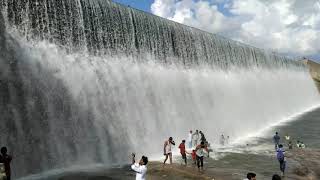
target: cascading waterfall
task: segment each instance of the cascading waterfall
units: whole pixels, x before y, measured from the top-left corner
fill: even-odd
[[[0,142],[9,147],[15,155],[13,166],[15,178],[52,169],[82,164],[104,163],[109,165],[127,163],[129,152],[139,152],[150,156],[162,153],[162,143],[169,136],[173,136],[179,141],[187,135],[189,129],[202,129],[210,141],[217,144],[217,139],[221,133],[227,134],[234,138],[244,136],[253,131],[261,129],[291,115],[319,103],[319,96],[305,66],[301,63],[270,53],[198,30],[107,1],[99,0],[46,0],[42,1],[2,0],[0,4],[2,12],[0,28],[1,47],[0,62],[0,110],[2,117],[0,131]]]

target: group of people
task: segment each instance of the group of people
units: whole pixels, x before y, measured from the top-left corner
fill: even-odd
[[[201,131],[196,130],[194,133],[190,129],[188,136],[187,143],[186,140],[182,140],[178,147],[183,160],[185,165],[187,165],[187,154],[191,154],[192,158],[194,162],[197,166],[199,171],[203,170],[203,164],[204,156],[207,155],[209,156],[210,149],[210,145],[206,139],[204,133]],[[275,147],[277,160],[279,161],[280,169],[282,176],[284,176],[286,167],[286,163],[284,146],[280,143],[281,137],[277,131],[273,137]],[[137,173],[136,178],[140,180],[145,180],[145,176],[147,171],[147,167],[146,166],[148,162],[148,158],[143,155],[139,163],[135,163],[135,154],[132,154],[132,164],[131,168]],[[163,153],[165,157],[163,164],[164,167],[168,159],[172,165],[172,146],[175,146],[176,144],[172,137],[169,137],[164,143],[163,149]],[[229,135],[226,139],[222,133],[220,140],[220,144],[223,145],[229,143]],[[292,143],[290,140],[290,136],[286,134],[285,139],[289,149],[292,149]],[[248,173],[246,180],[256,180],[256,174],[252,173]],[[305,148],[304,142],[297,141],[297,148]],[[281,180],[281,177],[276,174],[272,176],[272,180]],[[189,153],[186,147],[186,143],[190,151]],[[11,158],[7,158],[10,159],[11,162]]]
[[[8,155],[7,153],[7,149],[6,147],[2,147],[1,149],[0,162],[0,180],[5,179],[5,180],[9,180],[11,179],[11,175],[10,164],[12,160],[12,156]]]
[[[284,177],[286,166],[286,162],[287,164],[285,157],[286,159],[284,147],[281,143],[280,145],[280,136],[278,132],[277,131],[273,137],[273,139],[274,143],[277,157],[278,162],[279,160],[280,170],[281,172]],[[286,144],[287,142],[288,149],[293,149],[292,141],[290,140],[291,138],[288,134],[284,136],[285,138]],[[297,140],[296,148],[304,148],[306,147],[304,143],[299,140]]]
[[[273,138],[274,144],[275,144],[275,148],[277,151],[279,144],[280,146],[280,137],[278,133],[279,132],[276,132]],[[286,144],[287,142],[288,149],[293,149],[293,145],[291,139],[291,138],[288,134],[284,136],[285,138]],[[296,146],[298,148],[302,148],[302,149],[306,148],[306,146],[302,141],[298,140],[297,139]]]
[[[205,155],[209,156],[210,150],[211,152],[210,145],[206,139],[204,133],[201,131],[196,130],[194,134],[191,129],[188,135],[188,141],[182,140],[178,147],[180,149],[180,153],[185,165],[187,165],[187,154],[191,154],[191,156],[194,162],[198,167],[198,171],[203,170],[203,163],[204,157]],[[164,142],[164,150],[163,148],[165,159],[162,165],[165,165],[167,161],[169,157],[170,163],[171,165],[172,163],[172,148],[175,144],[172,137],[168,137],[170,138]],[[188,147],[191,151],[189,152],[187,151],[186,146],[186,142]]]
[[[191,129],[189,132],[187,142],[188,140],[187,144],[188,142],[188,148],[191,149],[192,147],[196,147],[200,142],[207,142],[207,141],[203,132],[201,131],[196,130],[193,134],[193,132]]]
[[[225,137],[223,133],[220,138],[220,145],[225,146],[223,145],[228,145],[229,143],[230,137],[229,136]]]
[[[203,168],[203,161],[205,154],[209,155],[210,150],[209,149],[209,143],[207,142],[205,137],[202,131],[198,131],[197,129],[195,133],[192,133],[192,130],[191,130],[188,137],[188,145],[190,149],[194,146],[196,147],[191,151],[193,152],[188,152],[186,149],[186,141],[184,140],[183,139],[179,146],[180,152],[180,153],[185,164],[186,166],[187,164],[187,154],[191,154],[195,164],[197,164],[198,168],[199,171],[204,169]],[[144,156],[143,155],[138,163],[137,164],[135,157],[136,157],[135,153],[132,153],[132,163],[131,168],[135,173],[136,171],[136,180],[145,180],[146,178],[147,168],[146,166],[148,162],[148,157]],[[165,159],[163,163],[164,166],[169,158],[170,165],[171,163],[172,165],[172,146],[175,146],[176,144],[172,137],[169,137],[164,143],[163,152]]]

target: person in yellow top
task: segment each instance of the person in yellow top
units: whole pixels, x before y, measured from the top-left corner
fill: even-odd
[[[289,137],[288,132],[285,136],[285,140],[289,142],[290,140],[290,135]]]
[[[3,163],[0,163],[0,180],[5,180],[6,179],[6,175],[4,165]]]

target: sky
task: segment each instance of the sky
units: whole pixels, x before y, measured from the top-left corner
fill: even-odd
[[[273,51],[295,58],[304,56],[320,62],[320,0],[113,0],[116,2],[136,8],[177,22],[191,26],[213,33],[219,34],[228,38],[257,47]]]

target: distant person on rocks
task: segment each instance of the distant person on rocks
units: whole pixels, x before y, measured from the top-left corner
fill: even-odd
[[[136,154],[132,153],[132,162],[131,169],[136,172],[136,180],[146,180],[147,167],[146,166],[148,162],[148,158],[144,156],[143,155],[141,159],[138,164],[137,162],[136,164],[135,159],[135,155]]]
[[[297,142],[296,146],[299,148],[301,147],[301,143],[298,139]]]
[[[288,143],[290,141],[290,137],[287,133],[285,136],[285,139]]]
[[[188,135],[188,148],[192,148],[192,138],[193,134],[191,129]]]
[[[225,138],[223,134],[222,134],[220,138],[220,143],[223,147],[225,143]]]
[[[281,178],[278,174],[274,174],[272,178],[272,180],[281,180]]]
[[[193,141],[193,145],[195,148],[198,144],[199,138],[199,134],[198,130],[196,130],[192,137]]]
[[[289,141],[288,146],[289,149],[293,149],[293,146],[291,141]]]
[[[11,171],[10,164],[12,160],[12,157],[11,156],[7,154],[7,149],[6,147],[2,147],[1,149],[0,162],[1,163],[4,165],[4,169],[6,176],[6,180],[11,180]]]
[[[279,145],[280,139],[280,135],[279,137],[278,132],[276,132],[273,138],[273,140],[275,145],[275,149],[276,151]]]
[[[164,143],[164,151],[165,159],[163,164],[165,165],[166,162],[169,156],[170,162],[171,165],[172,163],[172,145],[175,145],[175,142],[174,142],[172,137],[171,137],[166,141]]]
[[[186,166],[187,164],[186,150],[185,145],[185,140],[182,140],[182,142],[179,146],[180,152],[181,155],[183,160],[184,160]]]
[[[198,169],[199,171],[202,170],[203,170],[203,164],[204,156],[206,153],[207,152],[208,154],[208,149],[206,147],[204,142],[202,141],[196,148],[196,157]]]
[[[285,157],[285,149],[284,151],[283,146],[284,145],[280,144],[278,149],[277,150],[277,158],[279,162],[280,166],[280,172],[281,170],[283,177],[285,173],[286,164]]]
[[[247,173],[247,178],[243,180],[256,180],[256,174],[254,173]]]

